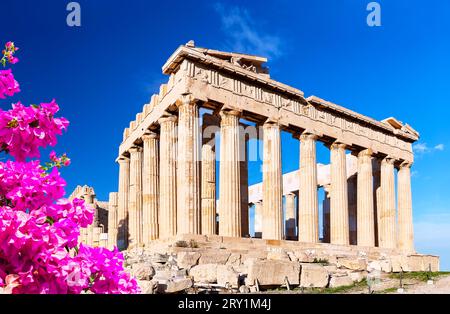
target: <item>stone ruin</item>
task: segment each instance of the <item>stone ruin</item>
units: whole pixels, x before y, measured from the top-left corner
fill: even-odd
[[[119,147],[117,161],[119,165],[118,192],[110,192],[107,223],[96,222],[92,228],[104,227],[108,248],[116,245],[126,252],[132,273],[145,264],[157,273],[145,278],[158,278],[158,267],[168,274],[164,280],[182,277],[184,281],[224,283],[222,276],[231,276],[226,281],[232,286],[279,285],[286,281],[293,286],[332,286],[358,280],[374,269],[381,272],[439,270],[439,257],[419,254],[414,249],[411,184],[411,167],[414,161],[412,146],[420,134],[409,125],[392,117],[379,121],[315,96],[305,97],[302,91],[271,79],[264,57],[199,48],[192,41],[177,48],[161,70],[169,76],[168,83],[163,85],[123,131],[123,140]],[[298,171],[282,175],[281,163],[281,131],[291,133],[298,141],[300,154]],[[260,140],[263,148],[262,183],[248,187],[249,140]],[[330,149],[330,165],[317,164],[316,145],[320,142]],[[325,191],[322,225],[319,225],[319,209],[318,190],[322,187]],[[199,248],[187,248],[174,245],[179,238],[195,240]],[[249,206],[255,206],[254,233],[250,234]],[[155,255],[165,261],[158,266],[150,265]],[[91,231],[81,238],[89,243]],[[325,258],[328,264],[313,263]],[[143,256],[140,262],[136,255]]]

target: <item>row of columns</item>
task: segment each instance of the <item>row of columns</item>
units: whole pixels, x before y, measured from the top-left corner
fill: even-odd
[[[217,233],[216,214],[215,150],[207,143],[202,144],[199,129],[199,109],[197,104],[185,98],[177,103],[178,117],[168,114],[159,119],[160,134],[149,131],[142,137],[143,147],[133,147],[129,149],[130,157],[119,157],[119,191],[117,197],[117,218],[119,246],[123,247],[178,234],[213,234]],[[394,158],[387,157],[382,160],[380,170],[380,186],[376,187],[372,165],[373,161],[372,152],[366,149],[358,153],[357,201],[357,244],[365,246],[374,246],[376,241],[375,218],[378,226],[378,243],[380,247],[398,248],[413,251],[412,236],[412,214],[409,164],[404,163],[400,165],[398,185],[398,242],[396,230],[396,213],[394,175]],[[239,120],[241,115],[239,111],[225,109],[220,112],[221,133],[219,203],[220,222],[218,233],[224,236],[239,237],[248,232],[248,216],[245,224],[244,217],[248,212],[248,207],[242,203],[246,181],[242,174],[242,146],[240,141]],[[255,224],[260,224],[263,239],[293,238],[295,211],[286,212],[286,217],[289,221],[289,228],[284,235],[281,153],[281,129],[277,121],[267,121],[263,127],[263,206],[257,206],[256,211],[262,213],[261,221],[255,220]],[[300,136],[300,169],[298,223],[298,240],[302,242],[319,242],[316,143],[319,136],[306,130]],[[350,244],[348,194],[346,167],[346,144],[336,142],[330,145],[331,163],[330,209],[329,216],[329,238],[331,243],[346,245]],[[289,196],[285,201],[293,204],[293,196]]]
[[[398,194],[397,207],[395,201],[395,159],[389,156],[380,161],[373,157],[373,152],[369,149],[361,150],[358,154],[358,163],[356,181],[357,188],[356,193],[356,236],[354,241],[350,238],[353,231],[350,207],[355,191],[349,189],[352,180],[347,178],[345,150],[346,146],[341,143],[334,143],[330,146],[331,162],[331,184],[324,187],[325,191],[325,197],[323,205],[323,242],[345,245],[352,243],[362,246],[372,247],[376,245],[385,248],[397,248],[407,252],[414,252],[413,234],[411,183],[410,163],[404,162],[399,165],[397,190]],[[300,184],[298,202],[298,241],[313,243],[319,242],[317,172],[315,147],[318,136],[313,134],[305,133],[300,136]],[[286,239],[297,238],[295,234],[295,194],[290,193],[285,196],[286,211],[285,216]],[[263,239],[265,229],[260,227],[260,219],[267,219],[261,211],[261,207],[268,208],[273,205],[264,206],[264,202],[256,202],[255,207],[255,236],[260,236],[261,230]]]
[[[96,208],[95,212],[94,219],[93,223],[86,227],[80,229],[80,234],[79,241],[87,245],[94,247],[102,246],[106,248],[108,239],[103,239],[101,235],[105,229],[99,223],[98,212]],[[87,205],[92,207],[96,207],[96,203],[94,201],[94,196],[87,191],[82,196],[82,197]]]

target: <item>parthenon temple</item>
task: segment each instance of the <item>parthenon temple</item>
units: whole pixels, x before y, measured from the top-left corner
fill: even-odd
[[[258,237],[269,240],[286,240],[307,243],[325,243],[394,249],[407,253],[414,253],[411,183],[411,166],[414,160],[412,145],[420,136],[410,125],[393,118],[378,121],[315,96],[306,97],[302,91],[271,79],[264,57],[199,48],[191,41],[176,50],[161,69],[169,79],[142,109],[123,131],[123,140],[120,145],[117,160],[119,166],[118,191],[110,194],[107,235],[109,246],[116,245],[122,249],[148,244],[154,240],[189,234],[196,235],[216,235],[226,237]],[[291,133],[298,145],[289,149],[299,152],[298,171],[282,174],[282,132]],[[249,141],[261,140],[262,182],[249,186],[248,160],[251,154]],[[319,142],[329,149],[330,164],[318,164],[316,149]],[[325,196],[323,202],[319,202],[319,188],[323,188]],[[96,232],[88,230],[81,236],[87,239]],[[97,221],[94,227],[99,234],[101,225]]]

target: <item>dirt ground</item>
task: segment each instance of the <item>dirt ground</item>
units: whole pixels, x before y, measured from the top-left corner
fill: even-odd
[[[450,294],[450,276],[446,276],[434,281],[433,285],[429,285],[426,283],[421,283],[413,286],[405,291],[405,293],[412,294]]]

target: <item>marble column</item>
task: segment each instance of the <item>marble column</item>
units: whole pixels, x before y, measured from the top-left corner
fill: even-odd
[[[379,238],[378,227],[380,219],[379,214],[381,210],[381,203],[382,205],[381,196],[381,160],[377,158],[373,158],[372,163],[373,182],[373,186],[374,220],[374,226],[375,242],[375,246],[378,247],[379,245]]]
[[[129,210],[129,245],[136,247],[142,240],[142,193],[142,148],[136,146],[129,149],[130,155],[130,181],[129,200],[128,204]]]
[[[374,187],[373,183],[372,162],[372,152],[369,148],[358,153],[357,186],[357,246],[367,246],[371,247],[375,246],[375,232],[374,228],[375,224],[374,213],[374,202],[373,191]]]
[[[357,175],[352,175],[347,179],[348,199],[349,224],[349,239],[350,245],[357,245]]]
[[[86,244],[92,246],[94,242],[94,234],[93,229],[94,231],[94,226],[96,226],[97,214],[95,210],[95,207],[93,203],[93,199],[86,187],[84,187],[84,190],[82,198],[84,199],[86,205],[92,207],[94,207],[94,219],[93,223],[92,223],[86,227]]]
[[[220,116],[221,116],[220,159],[219,206],[219,234],[223,236],[236,237],[241,237],[242,232],[241,211],[240,154],[240,146],[239,123],[240,112],[232,110],[230,111],[221,111]]]
[[[118,226],[118,239],[117,244],[119,249],[121,250],[125,249],[128,245],[128,220],[129,216],[128,211],[129,187],[130,169],[130,159],[124,156],[120,156],[118,160],[119,166],[119,173],[118,196],[118,212],[117,216]]]
[[[214,235],[216,232],[216,166],[216,156],[213,147],[209,144],[204,144],[202,147],[202,165],[201,170],[202,174],[201,178],[202,180],[201,193],[202,197],[201,202],[202,207],[201,218],[202,216],[201,225],[201,230],[203,235]]]
[[[245,131],[244,125],[240,125],[239,130],[240,128],[240,182],[241,190],[240,188],[241,200],[241,236],[245,237],[249,236],[249,214],[248,191],[248,172],[247,149],[247,145],[248,137]]]
[[[82,244],[87,244],[88,233],[88,229],[86,228],[80,228],[80,242],[84,243]]]
[[[344,245],[349,245],[349,223],[348,198],[346,164],[346,155],[345,151],[346,145],[342,143],[336,142],[331,145],[331,179],[330,212],[330,243]]]
[[[330,196],[331,186],[332,185],[328,184],[324,186],[324,198],[322,203],[323,209],[322,218],[323,216],[323,242],[326,243],[330,243]]]
[[[102,232],[102,228],[100,227],[94,227],[93,230],[93,239],[92,246],[95,247],[99,247],[101,242],[100,237]]]
[[[293,193],[288,193],[285,197],[285,205],[286,209],[285,214],[285,222],[286,234],[285,236],[287,240],[294,240],[296,237],[296,213],[295,198],[295,194]]]
[[[268,122],[263,125],[263,201],[263,224],[262,237],[265,239],[270,239],[279,240],[283,239],[283,220],[282,197],[282,175],[281,156],[280,127],[278,123]]]
[[[201,230],[200,223],[201,225],[200,214],[201,209],[200,178],[201,139],[199,127],[199,109],[196,102],[186,99],[184,99],[178,102],[178,136],[177,193],[177,234],[199,234]]]
[[[159,238],[165,238],[175,236],[177,232],[177,185],[176,176],[177,140],[177,134],[176,129],[177,117],[172,115],[158,119],[160,126],[160,168],[159,187],[160,191],[159,196],[159,215],[158,219],[159,225]]]
[[[255,209],[254,216],[254,237],[257,238],[262,238],[262,219],[263,205],[261,201],[259,201],[254,204],[255,206],[254,211]]]
[[[317,135],[305,132],[300,137],[300,165],[299,210],[299,221],[298,240],[301,242],[315,243],[319,241],[318,202],[317,177],[316,144]]]
[[[93,234],[94,227],[93,224],[92,224],[87,227],[87,235],[86,244],[90,246],[92,246],[94,241]]]
[[[400,166],[398,173],[398,226],[399,230],[398,235],[399,236],[398,243],[398,248],[406,253],[414,253],[413,224],[412,204],[411,181],[411,163],[403,162]]]
[[[383,248],[396,248],[396,215],[395,192],[394,165],[395,159],[388,156],[382,160],[381,165],[381,203],[379,215],[379,246]]]
[[[142,240],[144,244],[149,244],[151,240],[154,240],[158,238],[159,230],[158,222],[159,200],[159,136],[156,132],[148,131],[142,136],[143,144],[143,212],[142,217],[143,221]]]
[[[111,192],[110,194],[109,192],[108,214],[108,248],[112,249],[113,247],[117,245],[118,225],[117,214],[118,216],[118,193],[116,192]]]

